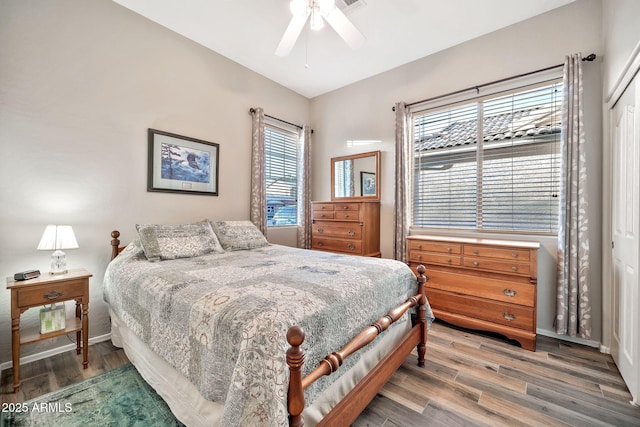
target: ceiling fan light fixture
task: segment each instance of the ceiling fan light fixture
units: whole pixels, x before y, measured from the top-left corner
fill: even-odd
[[[290,9],[293,15],[296,16],[303,16],[308,13],[309,5],[307,1],[305,0],[292,0],[290,3]]]
[[[335,0],[290,0],[290,8],[293,15],[276,49],[275,54],[279,56],[287,56],[291,51],[298,38],[306,25],[307,20],[310,20],[310,28],[313,30],[320,30],[324,25],[325,20],[347,44],[351,49],[357,49],[364,43],[365,38],[354,25],[335,4]],[[355,1],[364,1],[362,0],[352,0]]]

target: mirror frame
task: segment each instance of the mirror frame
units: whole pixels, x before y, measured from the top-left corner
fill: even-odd
[[[381,151],[372,151],[363,153],[331,158],[331,201],[380,201],[380,161]],[[371,196],[335,197],[335,164],[340,161],[347,160],[354,160],[360,158],[364,158],[367,157],[375,157],[376,181],[376,194]]]

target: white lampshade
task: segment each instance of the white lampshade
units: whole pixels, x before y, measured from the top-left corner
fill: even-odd
[[[38,245],[37,249],[41,250],[74,249],[79,247],[72,228],[70,225],[47,225],[47,226]]]
[[[321,15],[319,8],[317,6],[312,9],[310,28],[315,31],[322,29],[324,25],[324,21]]]
[[[67,272],[66,263],[66,254],[60,249],[74,249],[79,247],[73,231],[72,227],[68,225],[48,225],[45,230],[37,248],[39,250],[54,250],[51,259],[51,274],[63,274]]]

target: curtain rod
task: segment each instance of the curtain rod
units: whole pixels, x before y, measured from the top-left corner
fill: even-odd
[[[479,85],[437,96],[406,104],[407,107],[431,101],[469,91],[474,89],[478,91],[482,87],[489,86],[495,84],[500,83],[517,78],[523,77],[534,74],[562,67],[565,65],[563,64],[560,64],[548,67],[525,73],[497,80]],[[586,61],[593,62],[596,58],[596,54],[592,53],[581,60]],[[395,106],[393,106],[391,111],[395,111]]]
[[[301,129],[304,127],[303,126],[292,123],[275,117],[265,114],[264,115],[264,116],[280,122],[283,123],[293,126],[299,129]],[[253,114],[257,111],[253,107],[249,109],[250,114]]]

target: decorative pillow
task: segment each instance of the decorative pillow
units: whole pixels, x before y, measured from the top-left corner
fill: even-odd
[[[144,253],[149,261],[154,261],[182,258],[186,258],[204,255],[210,253],[220,253],[224,252],[217,237],[213,231],[208,221],[203,221],[198,223],[190,224],[169,225],[157,224],[140,224],[136,225]]]
[[[251,221],[245,220],[240,221],[211,221],[212,228],[220,241],[224,250],[230,251],[251,249],[263,247],[269,244],[265,237],[255,225]]]

